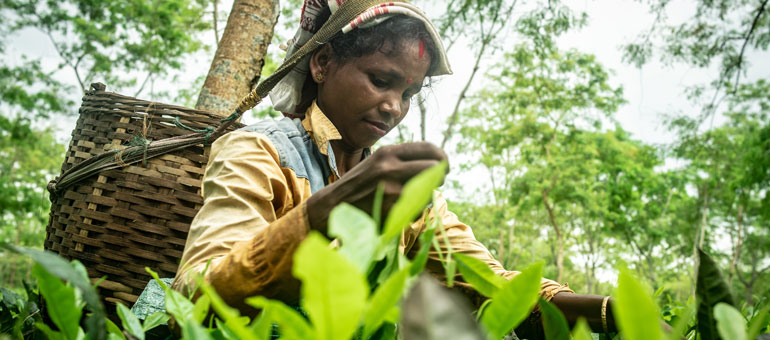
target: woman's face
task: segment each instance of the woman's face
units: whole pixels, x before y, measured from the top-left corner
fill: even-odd
[[[319,73],[323,73],[323,80],[319,81],[315,78],[318,85],[317,103],[341,134],[343,147],[351,152],[370,147],[393,128],[399,124],[409,110],[411,97],[419,92],[430,64],[430,56],[420,49],[419,41],[401,43],[403,50],[389,55],[378,51],[371,54],[348,60],[341,64],[331,57],[331,48],[325,46],[311,58],[311,70],[314,76]],[[383,50],[388,51],[393,47],[386,44]]]

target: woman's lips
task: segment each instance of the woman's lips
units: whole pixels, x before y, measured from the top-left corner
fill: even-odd
[[[389,130],[389,126],[385,123],[376,121],[364,120],[373,132],[377,135],[381,137],[385,135]]]

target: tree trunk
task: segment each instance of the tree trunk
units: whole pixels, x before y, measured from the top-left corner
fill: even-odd
[[[273,30],[277,21],[279,10],[277,1],[269,0],[235,0],[224,31],[203,87],[198,98],[196,109],[205,110],[225,116],[229,115],[233,111],[239,100],[251,91],[257,83],[264,63],[264,58],[273,35]]]
[[[552,207],[548,199],[548,190],[543,190],[542,195],[544,204],[549,216],[550,221],[554,229],[556,238],[556,246],[555,259],[557,270],[557,282],[561,283],[563,276],[563,260],[564,256],[563,245],[563,238],[561,229],[557,221]]]

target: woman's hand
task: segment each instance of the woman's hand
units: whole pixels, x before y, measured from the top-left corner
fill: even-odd
[[[307,200],[307,210],[311,228],[326,234],[328,215],[335,206],[342,202],[347,202],[371,214],[376,190],[379,183],[384,183],[384,192],[382,212],[382,216],[386,216],[392,206],[399,197],[404,184],[410,179],[422,171],[447,159],[446,154],[439,148],[432,144],[425,142],[417,142],[388,146],[381,148],[349,171],[336,182],[318,191]]]

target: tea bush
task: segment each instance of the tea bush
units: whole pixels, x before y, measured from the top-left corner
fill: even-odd
[[[22,294],[0,287],[0,336],[15,339],[45,338],[59,340],[147,339],[152,337],[151,331],[173,318],[183,339],[242,339],[246,340],[287,339],[501,339],[523,321],[537,303],[541,311],[546,340],[572,339],[581,340],[594,339],[585,320],[581,320],[570,330],[564,317],[556,307],[538,297],[543,264],[535,263],[509,281],[497,276],[482,262],[466,255],[453,253],[437,219],[429,219],[428,230],[420,236],[420,250],[411,261],[398,250],[399,235],[430,203],[433,191],[443,180],[446,164],[441,164],[422,173],[409,182],[379,232],[380,212],[375,209],[374,218],[347,204],[339,205],[330,216],[329,234],[342,242],[340,248],[329,248],[329,239],[312,231],[295,253],[293,273],[302,283],[300,308],[293,308],[280,301],[257,297],[247,298],[246,303],[262,311],[255,319],[244,316],[223,301],[209,285],[199,279],[200,297],[194,301],[166,286],[152,270],[148,270],[165,291],[165,313],[158,312],[140,321],[125,305],[116,306],[120,326],[108,319],[95,285],[90,284],[85,268],[77,261],[68,262],[54,254],[33,249],[3,245],[7,249],[30,257],[36,263],[33,271],[37,286],[28,285]],[[770,339],[768,332],[768,307],[742,306],[736,304],[716,265],[701,251],[696,298],[685,303],[671,302],[660,311],[650,291],[626,269],[621,269],[615,294],[614,312],[625,340],[695,339]],[[490,298],[473,314],[467,304],[423,273],[429,250],[443,242],[450,252],[442,260],[450,288],[457,271],[481,294]],[[673,324],[673,332],[664,333],[661,327],[662,319]]]

